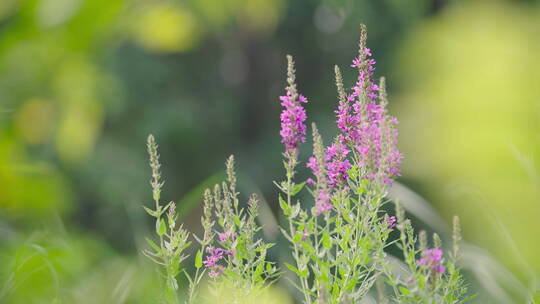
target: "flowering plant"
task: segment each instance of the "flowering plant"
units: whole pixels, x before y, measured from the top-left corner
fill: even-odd
[[[236,188],[236,175],[234,169],[234,157],[230,156],[226,163],[227,181],[220,184],[216,184],[213,191],[206,189],[204,193],[204,207],[201,221],[204,231],[202,238],[194,237],[200,245],[195,258],[195,273],[192,278],[180,265],[188,256],[182,253],[192,243],[188,241],[189,234],[181,226],[175,229],[177,216],[174,201],[162,207],[159,202],[162,184],[161,179],[159,157],[154,137],[151,134],[148,138],[148,149],[152,171],[152,178],[151,182],[156,209],[144,208],[150,215],[156,218],[156,230],[159,240],[158,244],[148,238],[147,241],[154,251],[146,250],[142,252],[156,263],[163,266],[167,284],[164,299],[167,303],[179,303],[176,291],[178,287],[176,277],[180,272],[184,273],[189,283],[188,292],[185,303],[197,303],[198,295],[198,287],[206,271],[210,279],[225,284],[230,284],[233,288],[244,291],[236,296],[240,298],[257,293],[277,277],[278,272],[277,267],[273,263],[266,260],[266,252],[274,245],[257,238],[256,234],[260,229],[255,220],[258,214],[258,199],[256,195],[252,194],[247,204],[247,208],[239,208],[238,194]]]
[[[295,285],[300,292],[303,303],[358,303],[371,293],[376,292],[381,303],[464,303],[466,291],[458,266],[460,233],[458,218],[454,220],[453,248],[449,258],[445,258],[440,238],[434,234],[433,246],[429,247],[425,231],[416,236],[401,206],[396,202],[396,216],[390,215],[382,208],[390,202],[386,195],[395,177],[400,175],[399,167],[403,156],[397,148],[397,119],[389,115],[385,79],[374,80],[375,62],[370,49],[366,47],[367,30],[362,26],[358,55],[350,65],[359,72],[355,84],[350,90],[345,89],[340,70],[336,65],[335,70],[338,101],[336,120],[339,133],[326,147],[316,125],[312,123],[313,154],[307,161],[306,167],[310,169],[312,177],[299,183],[295,179],[299,165],[300,145],[306,141],[306,111],[303,107],[309,100],[298,92],[293,59],[288,55],[287,82],[286,92],[280,99],[282,107],[280,136],[285,149],[283,153],[285,173],[285,180],[274,183],[281,192],[277,199],[287,223],[281,231],[292,247],[292,263],[283,263],[296,277]],[[233,302],[266,288],[279,277],[277,267],[267,259],[267,251],[272,245],[257,237],[258,198],[253,194],[244,208],[240,207],[234,170],[234,159],[231,155],[226,164],[227,181],[204,192],[203,238],[194,237],[200,245],[195,258],[195,273],[193,278],[184,271],[190,283],[186,302],[193,303],[197,297],[197,288],[206,273],[215,291],[222,284],[232,285],[239,295]],[[159,245],[150,240],[149,244],[155,251],[146,254],[156,262],[164,266],[169,289],[174,291],[177,287],[175,278],[185,257],[181,252],[190,245],[187,232],[180,227],[175,230],[175,215],[174,202],[162,208],[159,204],[159,194],[161,187],[156,143],[151,135],[148,143],[156,210],[146,209],[156,220],[156,231],[159,237]],[[395,244],[402,252],[405,263],[401,266],[391,263],[385,248]],[[296,197],[305,187],[313,198],[312,209],[305,209]],[[399,238],[391,239],[395,227],[399,232]],[[396,274],[396,267],[402,268],[400,274]],[[167,225],[162,217],[166,213]]]

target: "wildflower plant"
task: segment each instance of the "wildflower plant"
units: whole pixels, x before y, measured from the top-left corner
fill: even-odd
[[[376,279],[381,273],[388,237],[393,227],[393,219],[381,212],[387,187],[394,176],[399,175],[398,166],[402,156],[395,147],[397,133],[393,127],[396,121],[386,113],[386,94],[377,94],[385,84],[377,85],[372,78],[375,61],[369,58],[371,51],[365,46],[366,32],[363,27],[358,57],[353,60],[352,67],[359,69],[357,81],[349,93],[345,90],[339,68],[335,67],[339,104],[337,111],[337,124],[340,132],[329,146],[325,147],[316,126],[312,125],[314,155],[309,160],[307,164],[314,177],[307,180],[315,203],[310,213],[301,209],[299,203],[292,203],[291,198],[301,190],[305,183],[296,184],[291,180],[295,173],[297,149],[291,149],[288,138],[303,138],[304,127],[296,126],[297,136],[282,137],[286,148],[284,155],[287,180],[278,185],[288,200],[280,199],[281,207],[289,222],[289,230],[284,232],[288,240],[292,243],[295,265],[287,265],[298,276],[305,303],[338,303],[359,301],[369,292]],[[286,97],[297,96],[292,60],[288,56],[288,84]],[[289,110],[286,105],[282,117],[282,136],[286,117]],[[298,116],[296,122],[301,124],[306,117]]]
[[[395,301],[401,303],[464,303],[475,296],[466,297],[467,287],[461,275],[457,265],[460,257],[459,244],[461,240],[461,233],[458,216],[454,217],[453,224],[452,245],[451,252],[445,257],[440,237],[434,233],[432,240],[432,248],[428,244],[428,239],[425,231],[421,231],[416,239],[410,220],[405,218],[404,210],[398,203],[397,208],[397,226],[400,233],[398,246],[402,251],[409,276],[405,278],[398,277],[389,272],[387,277],[389,285],[393,288],[395,295]]]
[[[201,243],[203,249],[199,253],[206,254],[203,263],[207,270],[209,277],[217,282],[224,282],[233,286],[239,290],[243,290],[245,295],[262,290],[278,276],[278,270],[274,263],[267,260],[267,251],[274,245],[261,240],[257,234],[261,228],[256,221],[258,214],[259,200],[256,194],[252,194],[248,200],[245,208],[240,206],[236,184],[237,180],[234,168],[234,157],[230,156],[226,163],[227,181],[214,186],[213,194],[208,188],[205,192],[205,215],[203,219],[203,225],[205,229],[205,238]]]
[[[325,146],[316,126],[312,123],[313,153],[306,165],[314,176],[298,184],[294,179],[299,161],[298,145],[305,141],[306,114],[301,105],[308,100],[297,92],[293,59],[287,55],[288,62],[286,95],[280,98],[284,107],[281,117],[281,137],[286,150],[283,154],[286,179],[276,185],[282,193],[279,197],[280,206],[287,219],[288,227],[282,231],[291,244],[294,265],[285,264],[298,278],[296,286],[301,291],[304,303],[356,303],[363,299],[374,287],[380,290],[382,303],[387,300],[384,295],[385,283],[391,274],[385,248],[394,243],[388,238],[401,218],[400,227],[404,225],[402,212],[397,218],[385,213],[382,208],[388,201],[385,195],[394,178],[400,175],[399,166],[403,157],[397,148],[397,119],[389,115],[386,108],[388,103],[384,77],[376,83],[373,77],[376,63],[370,49],[366,47],[367,34],[365,26],[362,26],[358,55],[350,65],[358,71],[356,83],[349,91],[345,89],[340,69],[336,66],[335,71],[338,100],[336,120],[339,133],[329,145]],[[420,251],[404,250],[406,259],[413,272],[422,274],[424,279],[431,277],[431,285],[437,277],[438,285],[429,287],[436,291],[443,290],[439,298],[457,300],[465,293],[456,263],[446,263],[450,277],[443,282],[444,269],[440,245],[436,244],[435,248]],[[310,211],[302,209],[300,202],[292,200],[307,184],[314,201],[313,207]],[[389,280],[396,291],[395,301],[400,303],[408,297],[402,293],[405,289],[394,281]],[[409,242],[402,246],[405,250],[414,244],[415,238],[410,227],[402,233]],[[457,257],[457,249],[453,256]]]
[[[179,303],[177,294],[178,286],[176,277],[180,272],[184,272],[189,284],[185,303],[198,303],[198,288],[205,274],[214,281],[244,291],[238,296],[252,295],[268,286],[278,275],[278,270],[274,263],[267,261],[267,250],[274,245],[267,243],[256,236],[260,229],[256,221],[258,215],[259,201],[256,195],[252,194],[247,203],[247,208],[241,208],[239,204],[238,193],[236,189],[236,176],[234,168],[234,157],[230,156],[226,163],[227,181],[216,185],[213,190],[206,189],[204,193],[203,217],[201,221],[204,231],[202,238],[194,237],[200,245],[195,258],[195,273],[192,277],[180,264],[189,256],[183,252],[192,244],[188,240],[189,234],[182,226],[176,227],[176,221],[177,217],[175,203],[171,202],[163,207],[160,203],[162,185],[158,149],[154,136],[150,135],[147,144],[152,172],[151,184],[155,203],[155,209],[143,207],[155,220],[156,232],[159,241],[155,242],[149,238],[145,239],[153,250],[147,249],[142,252],[153,261],[163,267],[166,284],[165,303]]]
[[[467,290],[458,267],[461,235],[458,218],[454,219],[453,245],[450,254],[444,254],[441,239],[435,233],[430,246],[425,231],[416,235],[402,207],[396,203],[396,216],[389,214],[382,208],[390,202],[387,193],[395,178],[400,175],[399,167],[403,156],[397,148],[397,119],[389,115],[385,79],[374,80],[375,62],[367,45],[367,29],[362,25],[358,54],[350,64],[357,72],[356,83],[346,90],[340,69],[336,65],[335,72],[338,105],[335,114],[339,132],[327,146],[315,124],[310,124],[314,150],[305,165],[312,175],[306,181],[297,181],[296,176],[300,168],[300,145],[306,141],[307,98],[299,93],[296,83],[294,62],[291,56],[287,56],[287,80],[286,93],[279,98],[282,106],[280,133],[283,151],[284,181],[274,183],[280,191],[278,199],[286,223],[281,229],[292,250],[292,264],[285,263],[286,267],[295,274],[294,284],[300,292],[303,304],[359,303],[370,293],[376,293],[380,303],[463,303],[470,298],[465,298]],[[278,278],[280,273],[274,263],[268,260],[267,252],[274,244],[265,242],[259,235],[260,227],[257,222],[259,200],[254,193],[244,205],[240,203],[233,155],[226,162],[226,180],[205,191],[201,223],[204,231],[201,237],[193,236],[200,246],[196,253],[194,274],[190,276],[181,263],[188,257],[184,252],[190,245],[188,232],[176,224],[175,203],[160,205],[161,182],[159,157],[154,137],[149,135],[148,142],[155,209],[144,208],[155,220],[158,241],[147,240],[152,250],[145,250],[144,254],[163,267],[167,285],[166,300],[171,303],[177,303],[176,291],[178,287],[176,276],[183,271],[189,282],[185,303],[198,303],[201,282],[206,278],[214,295],[233,290],[232,302],[236,303],[263,292]],[[394,243],[402,251],[406,276],[397,274],[385,250]],[[312,198],[311,208],[304,208],[297,196],[305,188]]]
[[[150,159],[150,166],[152,170],[152,178],[150,182],[152,189],[153,199],[155,203],[155,209],[144,207],[148,214],[155,218],[155,231],[157,235],[158,241],[156,242],[148,238],[145,239],[152,249],[148,249],[142,250],[144,254],[153,261],[163,267],[166,280],[165,302],[169,303],[179,303],[177,295],[178,284],[176,278],[181,270],[181,264],[188,256],[184,253],[185,249],[189,247],[191,242],[188,240],[189,234],[181,225],[177,227],[176,221],[177,219],[176,206],[173,201],[163,206],[160,202],[161,192],[164,183],[161,179],[161,174],[160,169],[161,165],[159,161],[158,146],[153,135],[149,135],[147,142],[147,147]]]

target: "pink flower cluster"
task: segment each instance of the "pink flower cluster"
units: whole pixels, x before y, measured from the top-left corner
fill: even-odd
[[[328,185],[327,189],[319,190],[316,205],[316,214],[321,214],[331,209],[329,201],[324,199],[337,185],[344,185],[348,177],[347,171],[353,166],[347,157],[353,151],[359,158],[359,164],[362,168],[363,174],[362,178],[382,180],[385,184],[391,184],[393,178],[400,175],[399,166],[403,157],[397,147],[397,139],[398,133],[395,125],[399,122],[395,118],[387,114],[385,101],[379,100],[379,86],[373,82],[376,60],[369,58],[372,54],[370,49],[365,48],[359,57],[355,58],[351,66],[359,70],[357,81],[351,92],[340,103],[336,113],[337,118],[336,122],[340,132],[336,141],[326,149],[324,164],[319,164],[315,156],[309,159],[307,166],[312,172],[314,176],[318,176],[323,166],[327,171]],[[314,186],[315,181],[311,178],[306,181]],[[393,221],[390,225],[393,230]]]
[[[347,102],[340,104],[336,112],[337,116],[337,125],[342,133],[341,141],[363,149],[365,153],[368,149],[364,146],[369,142],[368,138],[375,136],[378,130],[372,124],[382,121],[383,109],[376,102],[378,95],[379,87],[373,82],[372,78],[375,68],[374,66],[376,62],[374,59],[368,59],[367,56],[371,56],[371,50],[366,48],[363,55],[354,59],[351,67],[360,69],[357,81],[351,92],[347,97]]]
[[[227,255],[231,256],[235,254],[231,251],[224,250],[223,248],[216,248],[208,247],[206,250],[209,255],[206,258],[203,262],[204,266],[209,270],[209,274],[208,272],[209,277],[214,278],[218,276],[219,274],[223,272],[224,267],[217,263]]]
[[[418,264],[421,265],[425,266],[430,270],[436,273],[437,273],[441,274],[445,272],[445,268],[441,265],[443,254],[442,250],[438,248],[431,248],[433,249],[429,249],[425,250],[422,254],[422,258],[418,259]]]
[[[347,158],[347,156],[351,151],[347,149],[346,145],[341,142],[337,142],[326,148],[325,162],[326,160],[327,173],[330,185],[332,187],[345,181],[348,177],[347,170],[351,168],[351,164]]]
[[[280,96],[281,104],[284,108],[280,115],[281,121],[281,127],[280,134],[282,138],[281,142],[285,145],[286,153],[297,152],[297,148],[298,144],[305,142],[306,127],[304,123],[307,117],[305,110],[301,104],[303,103],[307,103],[307,98],[302,95],[298,95],[298,100],[289,92],[284,96]]]
[[[397,148],[397,130],[394,126],[398,123],[395,118],[386,114],[385,104],[377,102],[380,88],[373,80],[376,61],[368,57],[373,54],[367,47],[360,56],[354,59],[351,66],[360,69],[357,81],[351,92],[347,97],[347,102],[341,102],[336,112],[337,125],[341,132],[339,139],[343,144],[355,149],[360,157],[360,165],[368,169],[365,178],[374,179],[379,175],[385,183],[391,183],[392,178],[400,175],[399,166],[403,157]]]
[[[380,181],[388,185],[392,183],[393,178],[400,175],[399,167],[403,156],[397,148],[397,139],[398,133],[395,126],[399,121],[386,113],[386,94],[378,94],[382,90],[373,80],[376,61],[371,58],[372,54],[370,48],[362,48],[358,57],[354,59],[351,66],[359,70],[357,81],[348,95],[340,90],[340,102],[336,114],[336,122],[340,132],[335,142],[330,146],[326,148],[324,160],[313,157],[309,158],[307,166],[319,181],[323,167],[325,172],[324,177],[325,183],[317,186],[315,214],[319,215],[332,209],[330,201],[332,190],[336,187],[347,185],[346,181],[349,177],[347,170],[353,168],[348,156],[353,153],[360,167],[361,178],[366,179]],[[288,92],[286,96],[281,96],[282,104],[285,108],[281,115],[281,136],[287,152],[296,150],[299,143],[305,141],[305,125],[306,113],[300,104],[308,101],[300,94],[297,102],[292,93]],[[317,185],[313,179],[309,178],[306,183],[313,185]],[[395,224],[390,222],[391,230]]]
[[[339,142],[339,141],[327,147],[324,162],[326,163],[319,164],[316,158],[311,156],[306,166],[312,171],[313,175],[318,176],[322,166],[325,166],[327,172],[326,173],[329,184],[325,189],[319,189],[316,199],[315,211],[315,215],[318,216],[332,209],[330,192],[336,185],[341,184],[348,178],[347,172],[351,167],[350,161],[346,158],[350,152],[343,143]],[[312,185],[316,183],[311,178],[306,181]]]

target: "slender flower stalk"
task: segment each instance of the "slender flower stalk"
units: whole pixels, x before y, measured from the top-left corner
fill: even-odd
[[[342,81],[341,72],[337,66],[335,70],[339,99],[339,105],[336,111],[337,123],[340,133],[338,140],[354,152],[362,169],[363,179],[382,181],[386,184],[391,184],[392,178],[400,175],[399,166],[403,155],[396,149],[398,132],[395,127],[397,120],[388,114],[386,108],[388,103],[384,77],[377,85],[374,80],[374,74],[376,61],[371,58],[372,54],[371,49],[366,48],[367,32],[363,25],[359,46],[359,53],[350,66],[359,70],[356,84],[352,87],[351,93],[346,94]]]
[[[295,81],[295,74],[294,63],[292,56],[288,55],[287,58],[288,63],[287,70],[287,80],[286,95],[280,96],[281,104],[284,108],[280,115],[281,121],[281,129],[280,134],[282,138],[282,142],[285,146],[285,154],[292,156],[297,154],[298,152],[297,148],[299,144],[305,142],[306,127],[304,123],[307,117],[306,112],[301,104],[309,102],[302,94],[298,94]]]
[[[164,206],[160,204],[161,191],[163,184],[161,178],[159,157],[157,144],[153,135],[148,136],[147,146],[150,160],[150,166],[152,170],[152,178],[150,182],[152,187],[153,199],[155,203],[155,209],[144,207],[148,214],[155,218],[155,230],[159,240],[159,245],[147,238],[146,240],[153,250],[147,249],[142,252],[157,264],[162,265],[165,271],[166,284],[167,288],[164,296],[166,303],[179,303],[178,297],[176,292],[178,288],[176,277],[181,270],[181,264],[188,256],[183,253],[186,248],[190,246],[188,239],[189,234],[182,226],[176,227],[177,214],[174,201]]]
[[[215,223],[212,216],[214,207],[212,194],[210,189],[205,189],[203,197],[203,215],[201,219],[201,223],[204,230],[203,237],[201,239],[194,235],[194,237],[200,245],[201,248],[198,250],[195,260],[195,265],[196,270],[193,278],[186,272],[184,272],[186,277],[189,281],[188,296],[186,303],[190,304],[197,303],[198,297],[198,287],[203,278],[205,272],[203,267],[203,253],[207,251],[208,246],[211,244],[214,234],[213,227]]]
[[[292,203],[292,199],[303,187],[306,183],[296,184],[292,181],[295,174],[295,168],[298,163],[298,144],[305,142],[305,137],[306,129],[304,122],[307,118],[306,113],[301,104],[307,102],[306,98],[298,93],[295,81],[296,78],[293,57],[289,55],[287,57],[287,80],[286,95],[280,97],[281,105],[285,107],[281,114],[281,129],[280,133],[285,149],[283,155],[285,159],[286,180],[278,185],[279,189],[286,195],[286,201],[279,197],[281,207],[287,217],[289,229],[285,236],[288,240],[292,242],[293,252],[293,256],[296,266],[286,264],[289,268],[294,269],[299,273],[304,274],[299,277],[301,287],[301,291],[304,297],[305,303],[311,303],[311,300],[307,275],[304,273],[309,272],[307,263],[308,259],[300,254],[300,247],[298,243],[293,241],[293,237],[298,234],[299,229],[295,229],[295,218],[299,215],[300,205]]]
[[[460,243],[462,239],[461,233],[460,220],[458,216],[454,216],[453,219],[453,229],[452,238],[453,244],[452,249],[452,253],[450,256],[451,259],[454,264],[457,263],[460,258]]]

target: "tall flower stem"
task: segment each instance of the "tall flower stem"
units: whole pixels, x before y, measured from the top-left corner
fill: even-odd
[[[166,303],[173,304],[178,304],[179,301],[177,293],[178,285],[176,277],[182,270],[181,264],[188,256],[183,254],[184,250],[192,243],[188,241],[189,234],[181,225],[177,228],[176,221],[178,216],[175,203],[171,202],[165,205],[160,204],[161,191],[163,184],[161,177],[160,169],[161,165],[159,161],[158,146],[153,135],[148,136],[147,146],[150,159],[150,165],[152,173],[152,177],[150,181],[152,188],[152,195],[155,205],[155,210],[145,207],[144,208],[149,215],[155,218],[155,231],[158,236],[159,241],[159,245],[150,239],[145,239],[152,249],[144,249],[142,253],[154,262],[163,266],[166,285],[163,297]]]
[[[292,180],[294,172],[294,165],[296,161],[293,156],[289,156],[289,157],[286,175],[287,175],[286,188],[285,187],[287,198],[287,204],[289,207],[289,209],[293,209],[292,202],[293,180]],[[304,298],[305,304],[311,304],[311,297],[309,293],[309,284],[306,278],[300,275],[300,280],[302,291]],[[296,267],[300,270],[301,267],[307,267],[306,265],[301,266],[298,244],[296,242],[292,242],[293,244],[294,256]],[[294,214],[288,214],[289,232],[292,238],[296,233],[293,225],[294,217],[293,219]]]

